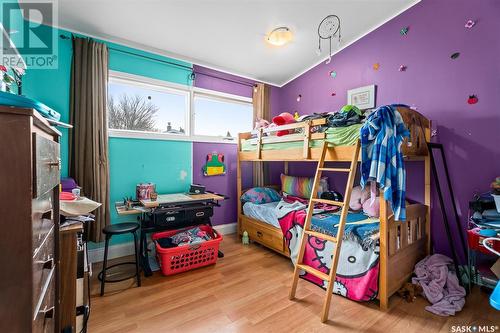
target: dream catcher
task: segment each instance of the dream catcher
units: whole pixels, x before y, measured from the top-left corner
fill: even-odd
[[[331,63],[332,53],[332,43],[333,39],[337,36],[338,40],[338,44],[340,45],[341,38],[340,19],[337,15],[329,15],[322,20],[318,27],[319,44],[318,53],[321,54],[322,50],[321,46],[322,40],[329,40],[329,58],[326,63],[327,64]]]

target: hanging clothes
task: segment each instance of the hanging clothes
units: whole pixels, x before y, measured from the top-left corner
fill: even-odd
[[[384,193],[384,199],[390,203],[396,220],[406,220],[405,201],[406,177],[402,150],[402,143],[404,138],[409,136],[409,132],[405,126],[403,120],[396,107],[401,105],[389,105],[382,106],[368,116],[365,123],[360,130],[362,155],[361,170],[361,186],[363,187],[369,182],[375,182]]]

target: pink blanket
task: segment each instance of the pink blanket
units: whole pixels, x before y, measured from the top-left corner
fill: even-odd
[[[335,293],[356,301],[369,301],[376,298],[378,290],[379,256],[378,248],[363,248],[359,241],[352,239],[344,239],[342,243],[336,278],[333,289]],[[278,219],[291,255],[292,263],[296,263],[306,215],[306,206],[303,202],[281,200],[276,209]],[[329,275],[334,247],[334,243],[311,236],[308,237],[303,263]],[[302,272],[300,277],[325,289],[328,286],[326,282],[306,272]]]

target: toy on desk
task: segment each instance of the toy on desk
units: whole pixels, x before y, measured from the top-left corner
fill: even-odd
[[[205,186],[203,185],[196,184],[192,184],[190,185],[189,194],[204,194],[205,192]]]
[[[123,203],[127,211],[128,210],[129,210],[133,208],[134,201],[132,197],[124,197],[124,199]]]
[[[249,236],[247,231],[244,231],[243,233],[242,240],[242,244],[245,245],[249,245]]]
[[[156,188],[154,183],[141,183],[136,185],[136,199],[138,200],[142,200],[149,199],[152,192],[156,192]]]
[[[207,155],[207,159],[206,163],[202,169],[205,176],[209,176],[224,175],[226,172],[226,167],[224,163],[224,154],[212,153]]]

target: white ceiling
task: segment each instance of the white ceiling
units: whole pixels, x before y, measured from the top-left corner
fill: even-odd
[[[281,86],[328,57],[326,51],[319,57],[316,52],[318,46],[317,29],[319,22],[328,14],[336,14],[341,18],[342,41],[340,48],[348,45],[413,5],[420,0],[241,0],[102,0],[59,0],[59,27],[135,47],[279,86]],[[272,47],[264,42],[266,33],[279,26],[287,26],[294,32],[294,42],[284,47]],[[324,50],[328,49],[324,41]]]

